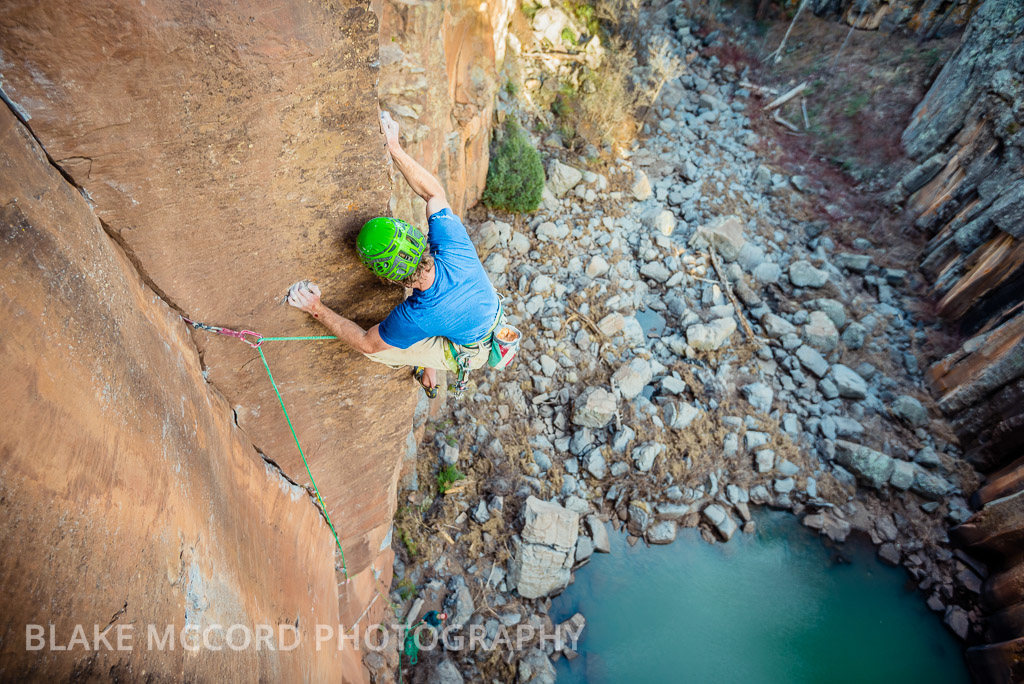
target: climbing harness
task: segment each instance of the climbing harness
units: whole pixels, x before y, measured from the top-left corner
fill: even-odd
[[[306,470],[320,506],[321,511],[334,537],[341,558],[343,575],[348,581],[347,565],[344,553],[335,527],[330,517],[325,503],[321,495],[284,403],[282,396],[275,380],[261,345],[265,342],[288,341],[303,341],[336,340],[337,336],[305,336],[283,337],[265,337],[258,333],[248,330],[237,331],[222,327],[210,325],[194,321],[184,316],[180,317],[196,330],[203,330],[239,339],[258,351],[269,379],[274,390]]]
[[[492,368],[502,370],[510,364],[518,352],[522,336],[521,332],[513,326],[506,324],[503,303],[504,297],[498,294],[499,306],[493,325],[481,340],[469,345],[457,345],[449,340],[449,353],[457,368],[456,381],[448,386],[455,399],[461,399],[468,388],[468,376],[473,355],[483,345],[487,345],[489,349],[487,364]]]

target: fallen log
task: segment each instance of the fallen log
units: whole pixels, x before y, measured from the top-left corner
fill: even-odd
[[[794,98],[804,91],[809,84],[805,81],[784,94],[780,96],[764,107],[765,111],[770,111],[777,108],[783,104]]]

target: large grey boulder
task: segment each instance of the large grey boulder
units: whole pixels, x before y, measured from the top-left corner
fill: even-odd
[[[511,583],[524,598],[539,598],[560,590],[567,586],[571,577],[570,570],[573,564],[578,536],[579,515],[553,502],[546,502],[531,496],[527,499],[524,509],[524,526],[521,535],[522,542],[512,562],[509,577]]]
[[[867,328],[858,322],[854,321],[848,325],[842,334],[841,338],[845,346],[850,349],[860,349],[864,345],[867,334]]]
[[[451,593],[446,601],[446,607],[449,611],[451,616],[448,624],[457,629],[461,629],[472,617],[475,611],[475,604],[471,593],[464,579],[460,576],[455,576],[448,584]]]
[[[837,255],[835,260],[842,268],[857,273],[865,273],[870,267],[872,262],[869,255],[844,252]]]
[[[902,395],[893,402],[891,409],[894,415],[908,425],[912,427],[920,427],[929,424],[929,418],[927,410],[920,401],[913,397],[908,395]]]
[[[646,540],[652,544],[668,544],[675,540],[678,530],[678,524],[673,520],[662,520],[650,526],[646,533]]]
[[[737,329],[737,325],[734,319],[730,317],[716,319],[707,324],[697,324],[689,326],[686,331],[687,343],[696,350],[703,351],[711,351],[716,350],[723,346]]]
[[[816,513],[805,516],[803,520],[803,524],[812,529],[818,530],[834,541],[839,542],[844,542],[852,530],[850,523],[838,517],[836,513],[828,509],[825,509]]]
[[[737,524],[723,507],[717,504],[709,504],[702,512],[703,516],[718,532],[721,537],[726,541],[730,540],[738,528]]]
[[[512,226],[506,222],[498,221],[487,221],[481,225],[477,232],[480,243],[485,250],[489,250],[498,245],[504,246],[508,243],[512,232]]]
[[[726,261],[735,261],[746,242],[743,225],[739,218],[734,216],[721,217],[698,229],[691,240],[691,244],[703,237]]]
[[[588,277],[595,278],[601,277],[607,274],[610,270],[610,266],[606,260],[600,255],[594,255],[585,269],[585,272]]]
[[[517,684],[555,684],[557,675],[554,665],[544,651],[538,648],[531,648],[518,663]]]
[[[792,323],[774,313],[769,312],[764,315],[760,321],[765,330],[765,334],[769,337],[775,339],[779,339],[787,335],[797,333],[797,328]]]
[[[627,511],[628,516],[627,523],[627,531],[631,534],[638,537],[643,537],[646,530],[653,520],[653,516],[650,505],[646,501],[640,500],[633,500],[628,504]]]
[[[674,231],[677,223],[677,219],[672,211],[661,208],[657,208],[644,215],[644,223],[650,228],[657,231],[666,236],[670,236]]]
[[[527,498],[523,513],[524,525],[521,535],[522,540],[528,544],[541,544],[558,550],[567,551],[575,546],[578,535],[579,515],[556,503],[541,500],[531,496]]]
[[[770,413],[774,394],[772,388],[765,383],[761,382],[756,382],[744,386],[742,389],[744,396],[754,409],[765,414]]]
[[[910,488],[914,481],[916,465],[910,462],[897,459],[893,459],[894,469],[890,479],[890,484],[897,490],[904,491]]]
[[[839,396],[851,399],[864,399],[867,395],[867,383],[857,372],[842,364],[835,364],[832,368],[832,374],[839,392]]]
[[[889,456],[865,446],[843,440],[835,440],[835,461],[851,472],[864,483],[877,489],[881,488],[889,482],[894,470],[893,459]]]
[[[649,361],[641,358],[634,358],[630,363],[619,368],[611,377],[623,398],[631,400],[640,395],[645,387],[650,383],[653,377],[653,370]]]
[[[640,269],[640,273],[644,276],[659,283],[665,283],[673,276],[672,272],[660,262],[654,261],[644,264]]]
[[[818,351],[807,345],[802,345],[796,350],[795,355],[802,366],[806,368],[815,375],[820,378],[824,377],[828,372],[829,368],[829,363]]]
[[[432,674],[428,675],[430,681],[439,684],[463,684],[464,680],[455,663],[450,658],[446,657],[437,663]]]
[[[647,442],[634,449],[631,455],[637,469],[641,472],[647,472],[651,470],[657,456],[664,452],[666,448],[663,444],[652,442]]]
[[[828,281],[828,272],[815,268],[811,263],[801,260],[791,263],[789,270],[789,277],[790,281],[794,286],[799,287],[822,288]]]
[[[950,482],[935,474],[918,467],[915,472],[914,481],[911,486],[911,490],[926,498],[934,500],[940,500],[953,490],[953,486]]]
[[[803,340],[809,345],[823,352],[831,352],[839,343],[839,333],[832,319],[823,311],[814,311],[810,313],[809,319],[803,330]]]
[[[649,198],[652,194],[652,190],[648,176],[644,171],[637,169],[634,174],[634,181],[631,187],[631,193],[634,199],[638,201],[643,201]]]
[[[575,187],[582,179],[583,175],[581,171],[571,166],[564,164],[557,160],[553,160],[548,168],[547,175],[547,186],[556,197],[562,197]]]
[[[673,401],[665,403],[664,408],[665,424],[670,428],[679,430],[686,429],[701,413],[700,409],[687,402],[676,402]]]
[[[587,526],[590,531],[593,540],[595,551],[603,553],[610,553],[610,539],[608,533],[606,524],[596,514],[591,514],[586,517]]]
[[[617,401],[613,394],[600,387],[589,387],[575,400],[572,422],[583,427],[601,428],[608,424],[614,416],[617,410]]]

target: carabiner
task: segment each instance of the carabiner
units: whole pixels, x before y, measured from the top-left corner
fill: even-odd
[[[238,338],[253,348],[259,348],[262,342],[262,335],[253,331],[247,330],[242,330],[237,333]],[[246,336],[252,336],[255,341],[250,341]]]

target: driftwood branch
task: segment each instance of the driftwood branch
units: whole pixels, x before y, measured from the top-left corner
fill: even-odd
[[[730,283],[723,272],[719,263],[715,247],[711,246],[709,249],[709,254],[712,265],[723,287],[728,298],[733,305],[742,327],[747,338],[758,342],[762,344],[766,342],[757,336],[747,320],[743,309],[733,291]]]
[[[764,107],[765,111],[770,111],[779,107],[802,93],[807,88],[808,83],[805,81],[778,97],[769,104]]]
[[[776,63],[781,60],[781,55],[792,29],[807,3],[807,0],[802,0],[780,44],[776,50],[768,55],[768,58],[773,58]]]
[[[799,133],[800,129],[795,125],[787,120],[783,118],[776,111],[772,119],[795,133]]]
[[[740,86],[757,92],[762,95],[767,95],[776,96],[780,93],[777,89],[765,86],[757,85],[745,80],[740,80]]]

